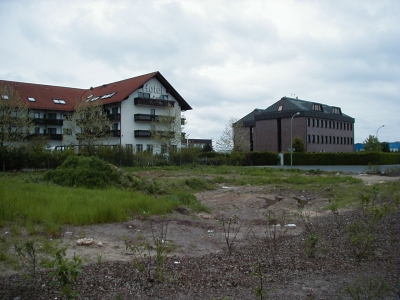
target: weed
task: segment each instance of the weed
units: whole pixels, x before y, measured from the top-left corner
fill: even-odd
[[[364,221],[360,220],[347,225],[346,230],[351,245],[357,262],[361,262],[361,260],[368,257],[373,253],[375,236],[370,227]]]
[[[276,256],[278,252],[278,239],[284,236],[287,232],[287,228],[285,227],[286,221],[286,215],[284,210],[281,214],[276,215],[274,211],[272,214],[270,210],[267,215],[268,221],[268,225],[267,223],[265,234],[267,247],[270,249],[270,253],[272,254],[273,264],[275,264],[276,260]]]
[[[232,254],[234,247],[236,244],[236,240],[241,229],[245,222],[242,220],[238,220],[237,216],[235,215],[234,215],[230,217],[226,223],[224,216],[221,216],[222,226],[223,226],[225,242],[227,246],[229,256]],[[246,238],[251,231],[251,226],[249,226],[241,238],[238,243]]]
[[[305,247],[306,253],[308,258],[314,258],[317,250],[317,245],[320,238],[321,237],[317,234],[309,234],[305,242]]]
[[[265,299],[264,298],[264,296],[266,296],[268,292],[264,287],[264,276],[261,263],[259,260],[253,266],[253,276],[257,277],[259,278],[259,282],[257,287],[255,288],[254,289],[255,296],[261,300]]]
[[[79,297],[79,293],[75,288],[76,283],[82,272],[81,265],[82,267],[82,259],[74,254],[73,258],[71,260],[65,257],[66,255],[66,247],[55,250],[55,259],[49,264],[53,269],[50,275],[53,279],[52,284],[53,286],[57,285],[60,286],[61,292],[67,299],[74,299]]]
[[[380,278],[370,277],[366,278],[360,277],[356,281],[349,285],[344,288],[344,292],[350,297],[354,300],[360,300],[364,299],[368,300],[377,299],[383,299],[387,294],[389,290],[389,284],[385,280]]]
[[[152,243],[146,240],[146,238],[142,235],[143,241],[136,245],[132,244],[128,239],[125,239],[125,244],[126,248],[132,251],[134,256],[133,261],[133,266],[139,270],[137,271],[144,273],[148,282],[154,282],[156,279],[160,281],[164,279],[164,265],[167,251],[168,247],[167,237],[168,223],[167,221],[163,221],[159,230],[158,235],[152,226]],[[153,248],[155,251],[155,256],[154,253]]]

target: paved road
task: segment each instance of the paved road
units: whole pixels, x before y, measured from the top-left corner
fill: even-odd
[[[310,170],[312,169],[315,170],[319,169],[323,171],[339,171],[351,173],[365,173],[367,172],[369,167],[364,165],[356,165],[352,166],[346,165],[328,166],[322,165],[318,165],[316,166],[293,166],[293,169]],[[380,165],[379,167],[382,172],[383,172],[388,169],[393,168],[400,168],[400,165]],[[286,169],[290,169],[292,167],[288,166],[267,166],[269,167]]]

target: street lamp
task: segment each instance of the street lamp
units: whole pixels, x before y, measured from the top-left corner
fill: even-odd
[[[383,125],[379,127],[376,132],[377,146],[377,153],[379,150],[379,146],[378,133],[379,129],[385,126],[386,125]]]
[[[298,112],[292,116],[291,121],[291,135],[290,144],[291,160],[291,169],[292,167],[292,162],[293,146],[292,130],[293,119],[295,116],[300,115],[300,112]]]

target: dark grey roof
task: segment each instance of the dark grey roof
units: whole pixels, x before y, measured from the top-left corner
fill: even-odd
[[[254,109],[254,110],[239,120],[238,121],[238,122],[242,122],[245,127],[248,127],[255,126],[255,115],[257,115],[264,111],[263,109]]]
[[[300,112],[300,116],[307,117],[321,118],[349,122],[354,122],[354,118],[342,113],[340,107],[326,105],[321,103],[308,101],[296,98],[282,97],[281,99],[258,114],[254,116],[254,120],[261,120],[281,118],[289,118],[293,116],[296,112]],[[313,110],[313,104],[321,105],[322,111]],[[339,109],[340,113],[338,114],[333,112],[334,109]],[[281,110],[279,110],[279,106],[283,106]]]

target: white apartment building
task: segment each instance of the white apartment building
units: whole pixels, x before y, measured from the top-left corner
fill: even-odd
[[[175,116],[181,116],[181,112],[193,109],[164,77],[159,71],[87,89],[83,89],[0,80],[0,85],[8,85],[15,89],[28,104],[34,121],[34,128],[31,135],[42,135],[48,138],[50,147],[80,145],[77,136],[79,129],[74,123],[68,120],[68,116],[73,114],[75,105],[79,100],[92,101],[100,101],[111,123],[111,136],[97,142],[104,145],[118,145],[127,146],[138,152],[145,150],[149,151],[160,152],[163,145],[159,145],[151,136],[151,125],[159,116],[167,114],[167,110],[173,110]],[[179,138],[182,134],[179,125],[174,134]],[[174,146],[181,148],[180,137]],[[7,95],[1,95],[2,100],[6,99]],[[176,121],[181,123],[180,119]]]

